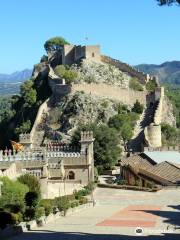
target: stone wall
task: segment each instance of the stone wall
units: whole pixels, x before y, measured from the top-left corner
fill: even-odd
[[[52,199],[56,197],[61,196],[73,194],[73,193],[75,190],[79,190],[84,186],[79,182],[81,181],[71,181],[71,182],[66,180],[66,181],[55,180],[41,179],[40,178],[41,188],[42,198],[45,199]]]
[[[85,84],[73,84],[71,89],[71,93],[73,94],[78,91],[84,91],[85,93],[97,96],[104,98],[108,98],[110,99],[117,100],[123,103],[131,106],[138,100],[141,104],[146,105],[146,92],[144,91],[134,91],[130,89],[123,89],[119,87],[105,84],[101,83],[102,84],[89,84],[83,83]]]

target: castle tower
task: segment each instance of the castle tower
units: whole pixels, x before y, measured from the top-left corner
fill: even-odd
[[[80,139],[81,147],[81,155],[85,155],[86,157],[87,163],[89,167],[89,181],[94,181],[94,156],[93,141],[94,143],[93,132],[91,131],[83,131],[85,132],[81,132],[81,141]]]
[[[20,144],[22,144],[23,145],[25,149],[30,149],[32,147],[31,136],[30,134],[20,134],[19,138]]]

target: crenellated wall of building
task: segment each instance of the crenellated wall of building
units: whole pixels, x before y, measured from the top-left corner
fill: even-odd
[[[34,175],[40,179],[42,194],[42,198],[52,198],[66,194],[72,194],[74,190],[78,190],[83,186],[87,185],[89,182],[94,181],[94,160],[93,141],[94,143],[93,133],[87,131],[81,133],[81,151],[74,151],[74,149],[69,146],[48,145],[43,147],[37,151],[29,147],[24,150],[25,151],[18,152],[10,150],[0,151],[0,176],[6,176],[12,179],[16,179],[17,177],[26,173]],[[29,139],[29,134],[27,134],[27,138],[24,134],[23,139]],[[25,140],[24,144],[27,146]]]

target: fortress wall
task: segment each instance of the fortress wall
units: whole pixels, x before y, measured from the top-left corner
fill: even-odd
[[[149,147],[154,147],[152,148],[160,147],[162,146],[161,137],[161,125],[156,125],[152,124],[148,126],[147,126],[144,131],[145,138],[147,142]]]
[[[155,112],[154,119],[154,123],[157,125],[161,124],[162,120],[163,109],[164,99],[164,89],[162,86],[160,89],[159,87],[156,91],[155,89],[155,99],[156,101],[160,100],[159,101],[157,108]]]
[[[49,97],[44,103],[43,102],[39,108],[38,112],[36,116],[35,123],[34,121],[33,127],[30,133],[31,137],[31,139],[32,139],[35,133],[36,129],[36,128],[41,121],[42,117],[42,115],[45,111],[46,113],[48,109],[48,105],[47,104],[49,100]]]
[[[123,89],[117,86],[114,86],[101,83],[102,84],[95,84],[91,83],[93,84],[76,84],[72,85],[72,87],[71,92],[74,93],[77,91],[84,91],[85,93],[101,97],[105,98],[109,98],[111,99],[120,101],[125,104],[130,105],[132,106],[136,101],[137,99],[141,104],[145,105],[146,103],[146,92],[144,91],[142,92],[138,91],[134,91],[130,89]]]

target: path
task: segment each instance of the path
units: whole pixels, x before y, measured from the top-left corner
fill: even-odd
[[[143,239],[180,239],[180,229],[174,229],[174,226],[180,225],[180,209],[179,205],[180,194],[180,190],[178,189],[163,190],[156,193],[143,192],[113,189],[97,189],[94,194],[97,204],[96,206],[64,218],[62,218],[35,231],[25,233],[17,237],[13,238],[13,240],[71,240],[115,240],[140,239],[135,232],[136,227],[142,227],[144,232],[143,235]],[[159,234],[164,230],[168,230],[171,233],[166,233],[164,236]]]

